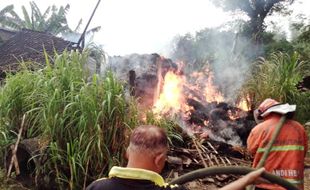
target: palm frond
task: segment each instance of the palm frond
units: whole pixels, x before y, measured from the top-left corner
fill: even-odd
[[[24,20],[22,23],[23,23],[23,26],[22,27],[30,29],[34,29],[33,24],[33,19],[30,19],[30,17],[25,7],[26,6],[22,6],[22,9]]]
[[[44,31],[44,27],[45,23],[43,16],[40,10],[36,4],[36,3],[32,1],[31,0],[30,5],[32,12],[32,21],[33,29],[40,31]]]
[[[0,17],[6,14],[11,12],[12,10],[13,12],[14,7],[13,3],[12,5],[9,5],[5,7],[1,10],[0,11]]]
[[[86,35],[90,35],[91,33],[95,33],[100,31],[101,30],[101,26],[96,26],[98,27],[95,27],[91,29],[87,30]]]
[[[82,19],[80,19],[77,25],[73,31],[76,32],[78,32],[79,31],[82,24]]]

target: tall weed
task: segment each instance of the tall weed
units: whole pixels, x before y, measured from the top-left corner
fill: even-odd
[[[109,169],[114,165],[124,165],[125,137],[128,129],[132,128],[137,116],[134,111],[127,111],[134,106],[125,101],[123,85],[116,80],[111,73],[102,78],[98,77],[97,75],[89,76],[83,68],[87,61],[87,54],[75,52],[64,52],[63,54],[55,56],[53,65],[47,62],[47,66],[41,70],[33,71],[25,69],[18,73],[10,76],[6,79],[5,84],[1,89],[0,109],[1,135],[6,139],[0,141],[1,148],[9,144],[13,138],[17,138],[15,134],[20,127],[22,115],[26,115],[25,133],[22,138],[30,138],[39,136],[48,142],[49,160],[42,166],[37,166],[36,176],[45,176],[42,180],[48,176],[56,179],[60,189],[80,189],[87,183],[106,174]]]
[[[257,107],[264,99],[269,98],[273,98],[281,102],[285,102],[297,105],[296,119],[303,123],[309,121],[310,103],[310,92],[300,92],[297,88],[298,83],[306,76],[310,74],[309,64],[303,61],[300,61],[299,56],[297,53],[290,55],[282,53],[275,53],[266,59],[261,58],[257,63],[252,76],[250,76],[248,81],[245,85],[243,89],[243,93],[249,95],[252,101],[253,107]]]

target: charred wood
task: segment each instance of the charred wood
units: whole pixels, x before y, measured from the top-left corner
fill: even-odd
[[[130,87],[129,91],[130,89],[130,94],[131,96],[135,96],[135,86],[136,74],[134,70],[130,70],[129,73],[129,83]]]

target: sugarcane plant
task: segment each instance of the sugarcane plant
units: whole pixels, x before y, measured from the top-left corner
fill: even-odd
[[[103,78],[88,74],[84,66],[87,62],[87,53],[65,52],[54,57],[52,65],[47,58],[46,65],[43,69],[32,71],[26,68],[13,75],[9,75],[6,79],[5,84],[1,89],[0,107],[0,123],[1,136],[0,145],[2,150],[16,138],[16,134],[21,124],[21,118],[25,115],[23,139],[37,137],[42,138],[49,157],[43,164],[36,166],[36,176],[44,176],[41,180],[48,178],[51,179],[55,178],[59,189],[80,189],[92,180],[106,174],[111,166],[124,164],[123,156],[127,132],[136,122],[136,115],[130,104],[125,99],[123,85],[115,79],[111,73],[107,73]]]
[[[8,75],[0,89],[0,159],[4,160],[4,152],[11,144],[15,143],[20,126],[24,125],[21,140],[37,138],[40,149],[29,161],[36,160],[34,176],[36,183],[46,189],[46,185],[52,184],[59,189],[82,189],[93,180],[105,176],[111,167],[115,165],[125,166],[125,149],[130,131],[139,124],[155,124],[166,129],[172,142],[175,138],[181,140],[173,120],[148,116],[148,120],[139,119],[138,107],[135,98],[129,98],[125,96],[124,85],[114,77],[112,73],[108,71],[103,75],[91,74],[87,68],[88,56],[88,51],[80,53],[75,51],[69,52],[65,51],[61,54],[51,57],[45,53],[46,61],[44,68],[34,69],[29,64],[23,63],[19,72]]]
[[[300,56],[296,52],[291,55],[284,53],[279,52],[271,54],[269,58],[260,58],[257,62],[254,67],[254,71],[249,77],[247,82],[242,89],[242,93],[248,95],[252,101],[253,107],[257,107],[264,99],[268,98],[272,98],[277,100],[281,102],[285,102],[297,105],[296,115],[296,119],[303,123],[309,122],[310,99],[310,95],[309,91],[303,92],[298,89],[298,83],[302,81],[303,78],[310,75],[310,68],[308,63],[300,59]]]

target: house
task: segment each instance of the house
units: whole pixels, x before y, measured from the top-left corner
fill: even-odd
[[[0,45],[12,37],[16,34],[16,31],[8,30],[9,29],[0,28]]]
[[[16,70],[22,61],[27,61],[35,62],[41,64],[45,63],[44,49],[48,55],[54,55],[55,52],[60,53],[64,51],[65,49],[69,50],[78,49],[77,44],[72,42],[70,42],[46,32],[42,32],[25,29],[15,32],[7,30],[1,29],[0,32],[0,37],[4,41],[0,46],[0,78],[5,77],[4,71]]]

